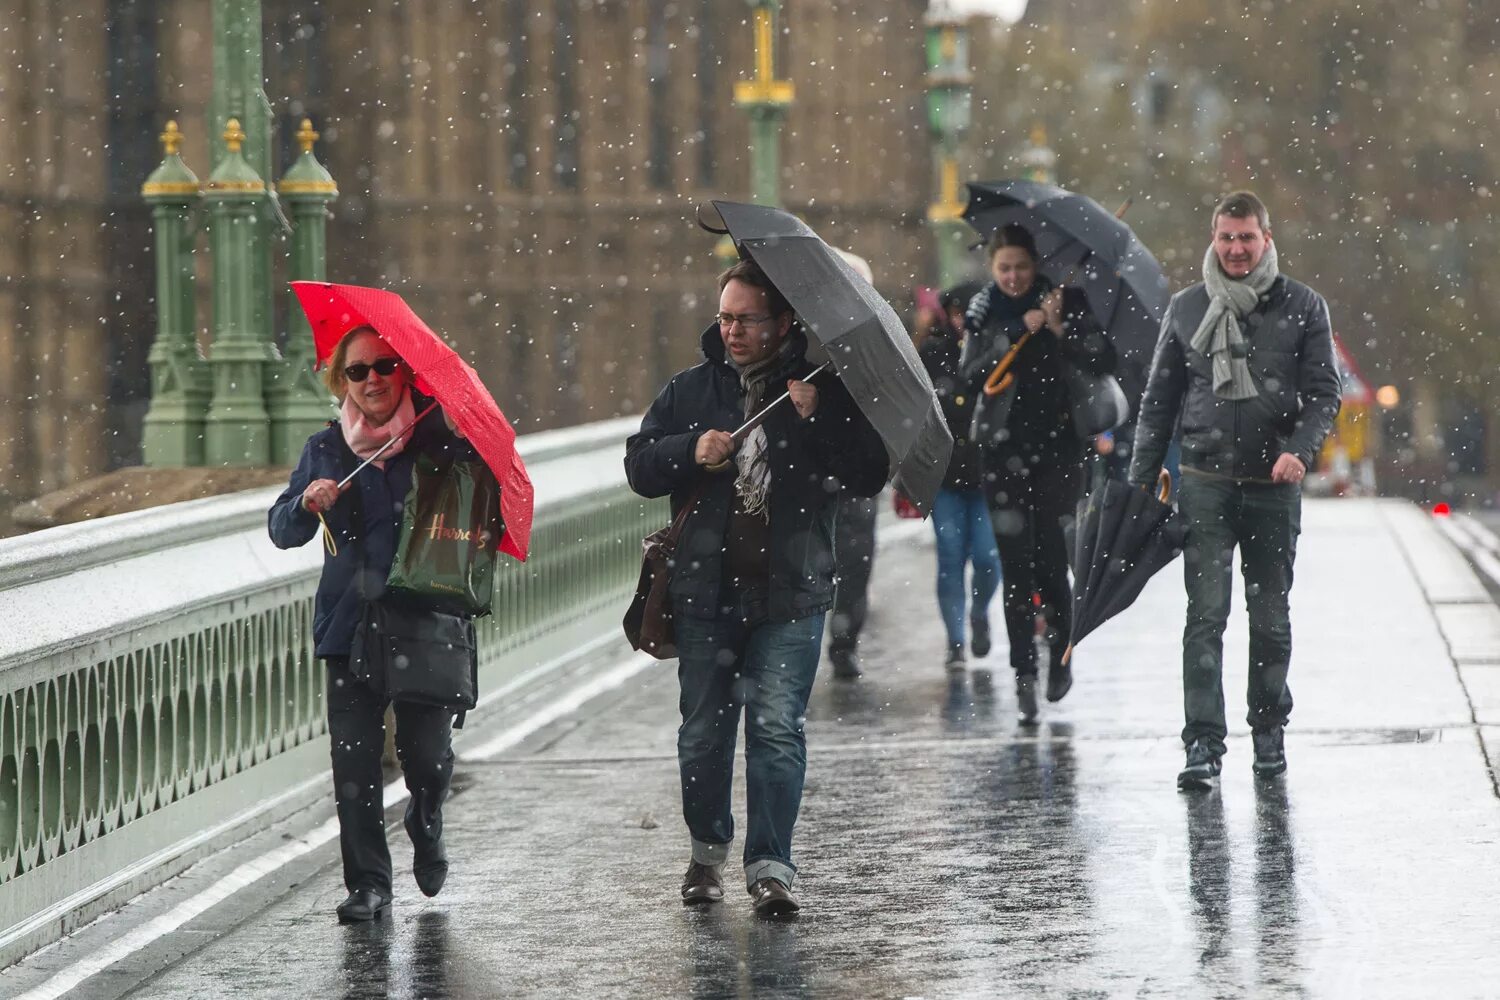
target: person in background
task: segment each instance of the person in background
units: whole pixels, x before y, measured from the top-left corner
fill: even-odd
[[[937,599],[946,634],[945,666],[951,671],[961,671],[966,667],[965,630],[967,622],[972,654],[982,659],[992,648],[988,608],[1001,580],[1001,564],[983,486],[982,451],[969,435],[978,383],[961,378],[959,365],[963,340],[962,320],[970,298],[983,287],[976,282],[954,286],[940,293],[937,310],[923,310],[918,317],[917,345],[919,354],[933,385],[954,442],[949,465],[931,511],[937,551]]]
[[[1085,445],[1074,428],[1064,368],[1064,360],[1093,375],[1111,374],[1117,365],[1113,342],[1092,316],[1081,289],[1058,289],[1039,270],[1035,238],[1023,225],[1009,224],[996,231],[987,244],[992,281],[972,299],[965,320],[966,337],[960,364],[961,378],[982,384],[1016,343],[1023,341],[1008,372],[1015,378],[1012,387],[977,404],[995,414],[990,440],[982,441],[985,485],[1004,574],[1004,606],[1020,719],[1029,725],[1037,719],[1036,685],[1038,673],[1034,594],[1039,594],[1047,613],[1049,662],[1046,696],[1052,703],[1061,700],[1072,687],[1072,669],[1061,660],[1071,627],[1071,593],[1065,530],[1076,514]]]
[[[834,552],[836,579],[835,599],[829,626],[830,634],[828,654],[835,679],[857,680],[863,673],[857,653],[860,636],[868,614],[869,604],[868,594],[876,548],[877,505],[875,499],[846,492],[840,499],[837,516]],[[873,284],[873,273],[864,258],[840,249],[837,253],[868,283]]]

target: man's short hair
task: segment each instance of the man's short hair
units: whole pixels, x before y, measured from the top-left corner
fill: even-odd
[[[730,281],[738,280],[756,288],[762,289],[767,294],[767,302],[773,316],[779,316],[791,311],[791,306],[782,294],[753,260],[742,260],[719,274],[718,285],[721,294]]]
[[[1268,210],[1262,201],[1253,193],[1247,190],[1242,190],[1231,193],[1223,198],[1216,207],[1211,218],[1211,230],[1216,228],[1218,217],[1225,215],[1240,219],[1255,218],[1263,232],[1270,231],[1270,222]]]

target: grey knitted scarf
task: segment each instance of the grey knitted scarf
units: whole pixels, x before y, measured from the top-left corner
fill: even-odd
[[[1248,350],[1239,324],[1255,310],[1260,298],[1280,275],[1274,242],[1266,250],[1256,267],[1244,279],[1232,279],[1223,273],[1212,245],[1206,251],[1203,266],[1204,284],[1211,300],[1202,320],[1190,340],[1190,347],[1211,358],[1214,393],[1222,399],[1235,400],[1254,398],[1258,392],[1247,361]]]
[[[735,455],[738,472],[735,488],[745,512],[769,520],[768,502],[770,479],[768,443],[763,424],[751,431]],[[744,416],[748,419],[761,409],[771,377],[785,361],[788,345],[783,343],[781,350],[760,362],[742,367],[730,362],[731,368],[735,370],[745,391]]]

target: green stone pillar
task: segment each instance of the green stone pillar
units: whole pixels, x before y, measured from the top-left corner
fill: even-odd
[[[779,204],[780,129],[788,107],[794,99],[794,88],[791,80],[777,79],[775,73],[776,18],[780,0],[747,0],[751,7],[754,38],[755,74],[752,80],[735,82],[734,104],[746,110],[750,118],[751,192],[754,202],[773,206]]]
[[[182,160],[179,151],[182,135],[175,120],[168,122],[161,137],[166,157],[143,185],[142,194],[153,210],[156,273],[157,333],[148,357],[152,378],[152,399],[144,421],[143,446],[145,465],[181,467],[202,465],[204,456],[204,422],[211,390],[208,369],[196,341],[195,283],[195,210],[200,199],[198,179]]]
[[[244,135],[240,154],[260,179],[269,180],[275,176],[272,158],[272,110],[263,89],[262,0],[213,0],[213,88],[208,110],[208,130],[211,140],[211,169],[217,170],[230,153],[219,131],[230,118],[238,120]],[[280,213],[274,190],[264,186],[259,197],[265,202],[249,235],[252,241],[247,252],[255,335],[270,344],[273,338],[273,300],[271,254],[273,238],[280,228]]]
[[[224,134],[226,154],[207,181],[204,197],[209,210],[213,273],[213,343],[210,364],[213,375],[213,395],[206,421],[205,459],[207,465],[262,466],[270,463],[269,421],[264,401],[264,377],[267,364],[280,359],[257,325],[252,257],[257,245],[256,233],[265,221],[265,183],[239,152],[245,135],[237,119],[230,119]]]
[[[945,13],[928,14],[925,33],[928,74],[926,81],[929,132],[933,140],[934,173],[938,180],[937,198],[929,207],[927,217],[937,246],[939,285],[945,288],[969,277],[974,269],[967,248],[973,233],[962,220],[964,204],[959,198],[958,158],[971,123],[972,78],[969,68],[969,27],[964,19]]]
[[[329,392],[314,373],[315,353],[311,329],[295,296],[289,293],[288,330],[282,361],[267,367],[267,403],[270,415],[272,461],[281,464],[294,464],[306,440],[334,415]],[[304,119],[296,136],[302,152],[277,185],[290,210],[294,226],[288,271],[291,280],[326,281],[326,225],[329,204],[337,198],[337,184],[311,151],[319,136],[309,119]]]

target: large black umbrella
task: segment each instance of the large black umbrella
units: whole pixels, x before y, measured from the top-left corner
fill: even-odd
[[[1151,577],[1171,562],[1182,550],[1185,531],[1180,519],[1165,499],[1168,489],[1165,478],[1160,495],[1117,480],[1110,480],[1078,504],[1072,564],[1074,579],[1070,643],[1065,658],[1069,658],[1075,645],[1106,621],[1131,606]]]
[[[985,239],[1008,223],[1021,223],[1035,236],[1040,257],[1039,270],[1057,284],[1065,283],[1085,289],[1092,312],[1113,340],[1123,362],[1117,374],[1129,399],[1138,400],[1144,389],[1144,382],[1170,294],[1168,284],[1160,264],[1124,221],[1090,198],[1051,185],[1021,180],[968,183],[969,200],[962,217]]]
[[[854,400],[881,437],[889,454],[896,488],[927,514],[947,469],[953,443],[930,380],[901,321],[887,302],[808,226],[787,212],[765,206],[714,200],[722,229],[700,218],[700,224],[714,232],[728,232],[742,256],[753,259],[792,306],[809,336],[809,357],[816,362],[824,351]]]

